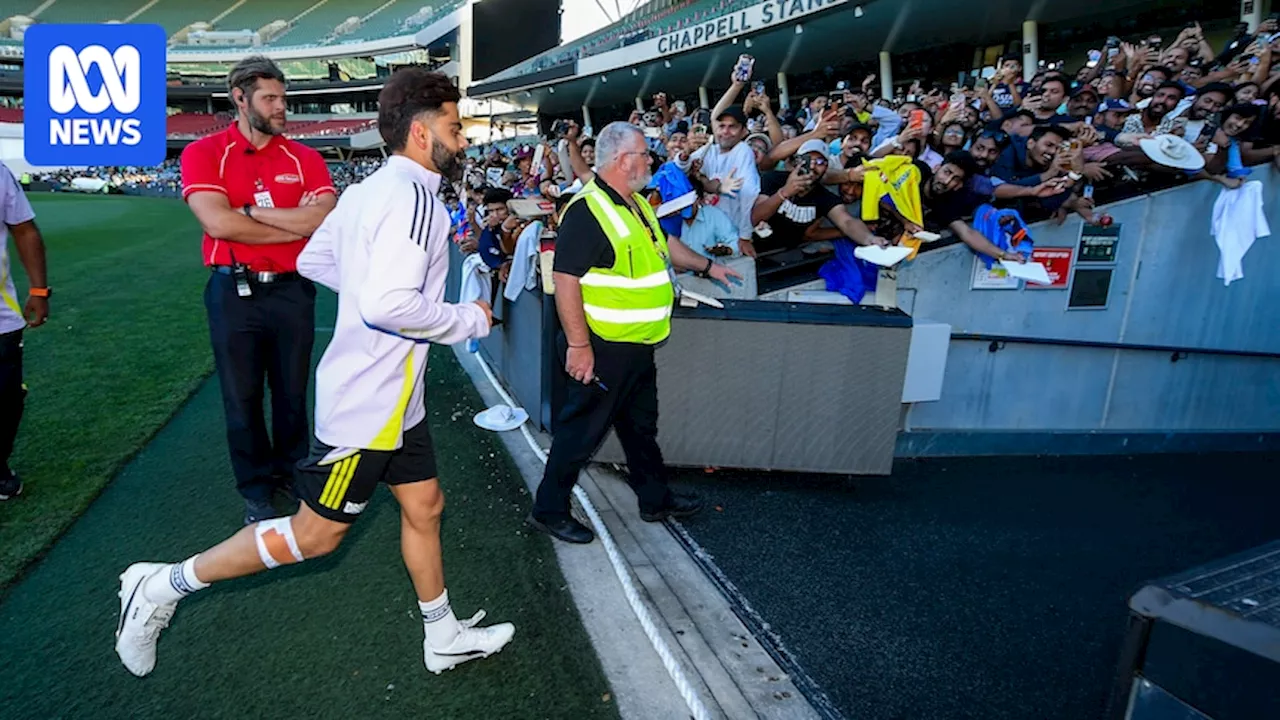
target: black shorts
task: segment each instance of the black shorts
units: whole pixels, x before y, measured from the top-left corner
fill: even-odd
[[[352,523],[366,507],[378,483],[383,482],[389,485],[405,484],[437,478],[435,454],[426,418],[404,433],[402,447],[393,451],[380,451],[334,448],[313,439],[309,457],[298,463],[295,472],[295,490],[300,500],[322,517],[339,522]]]

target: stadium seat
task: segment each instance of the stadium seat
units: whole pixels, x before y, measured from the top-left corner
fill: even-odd
[[[224,116],[202,113],[180,113],[168,117],[166,130],[169,136],[186,137],[200,137],[221,129],[227,125],[227,121]]]
[[[21,123],[23,120],[23,110],[20,108],[0,108],[0,123]]]
[[[139,23],[153,23],[162,25],[169,36],[195,22],[208,21],[228,8],[227,0],[161,0],[136,16],[132,21]],[[59,3],[66,3],[70,0],[59,0]],[[136,7],[129,12],[137,11]]]

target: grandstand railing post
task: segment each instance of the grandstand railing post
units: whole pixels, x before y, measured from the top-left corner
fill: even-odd
[[[1024,81],[1028,81],[1037,72],[1039,60],[1038,45],[1038,23],[1033,20],[1023,21],[1023,35],[1022,56]]]
[[[706,86],[699,86],[698,91],[699,103],[699,107],[710,109],[712,107],[709,101],[709,94]]]
[[[778,72],[776,77],[778,89],[778,101],[781,108],[786,109],[790,109],[790,100],[788,80],[787,76],[785,72]]]
[[[879,55],[881,90],[881,97],[886,100],[892,100],[894,93],[891,54],[887,51],[880,51]]]
[[[1249,32],[1254,33],[1261,21],[1263,12],[1263,0],[1240,0],[1240,21],[1247,23]]]

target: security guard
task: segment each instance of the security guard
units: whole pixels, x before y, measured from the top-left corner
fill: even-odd
[[[738,274],[699,255],[674,239],[668,242],[649,203],[639,194],[651,182],[650,155],[641,129],[628,123],[616,122],[605,127],[596,139],[596,176],[567,204],[561,219],[554,264],[557,310],[563,329],[557,341],[570,381],[563,403],[557,410],[554,436],[544,476],[527,523],[567,543],[590,543],[595,534],[570,515],[570,496],[579,474],[613,426],[627,457],[629,481],[638,498],[641,518],[650,522],[693,515],[703,507],[700,498],[670,492],[657,437],[658,402],[654,351],[669,336],[674,294],[669,264],[726,282]]]
[[[285,137],[285,76],[271,59],[253,55],[240,61],[228,75],[229,97],[238,110],[237,121],[227,129],[193,142],[181,153],[183,196],[204,229],[202,258],[212,271],[204,293],[215,363],[222,391],[231,461],[238,490],[246,502],[245,524],[276,516],[271,501],[274,491],[289,488],[294,463],[306,456],[310,434],[307,417],[307,390],[314,336],[315,285],[297,272],[297,259],[307,240],[337,202],[327,166],[318,151]],[[269,437],[264,412],[264,381],[271,391],[271,433]]]

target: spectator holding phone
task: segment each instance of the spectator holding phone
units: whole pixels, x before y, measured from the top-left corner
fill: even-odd
[[[772,231],[768,241],[771,248],[794,248],[805,242],[805,229],[823,217],[829,219],[842,234],[858,244],[887,246],[889,241],[875,235],[862,221],[850,215],[839,197],[823,187],[820,182],[830,162],[826,143],[815,139],[807,142],[798,150],[796,168],[789,173],[778,171],[766,173],[761,180],[761,192],[752,209],[751,220],[754,224],[768,222]]]

